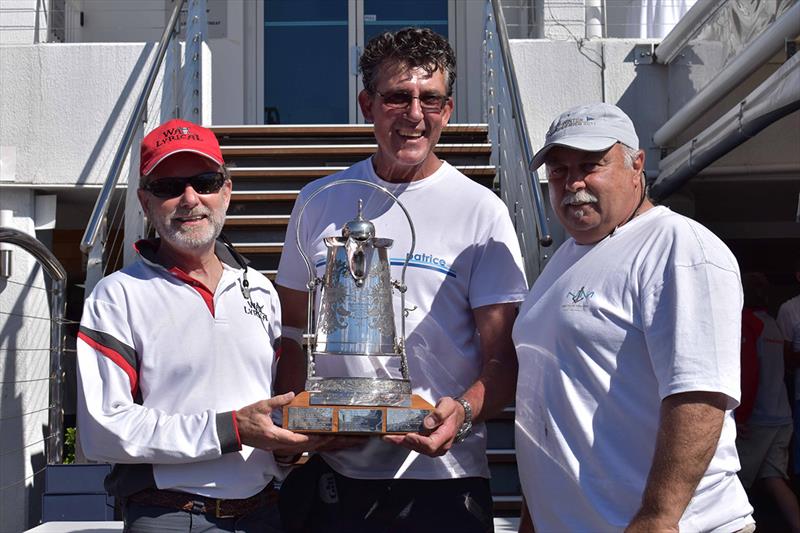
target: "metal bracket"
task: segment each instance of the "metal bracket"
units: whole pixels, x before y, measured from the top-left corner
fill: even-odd
[[[800,38],[792,39],[787,38],[785,42],[785,46],[786,60],[790,59],[797,51],[800,44]]]
[[[649,65],[654,63],[655,53],[654,55],[655,47],[654,43],[645,43],[641,44],[635,45],[633,51],[634,57],[633,61],[635,65]]]

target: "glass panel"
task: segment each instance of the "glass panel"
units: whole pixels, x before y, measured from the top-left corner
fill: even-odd
[[[448,34],[448,25],[447,0],[364,0],[364,40],[365,44],[373,37],[387,30],[392,31],[411,26],[418,27],[427,27],[446,38]]]
[[[266,0],[264,7],[265,106],[264,123],[302,124],[307,123],[345,123],[349,122],[348,85],[349,68],[348,57],[348,0]]]

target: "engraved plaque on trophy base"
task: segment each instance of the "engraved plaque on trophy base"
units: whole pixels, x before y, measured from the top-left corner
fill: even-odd
[[[432,405],[417,395],[411,395],[411,407],[349,405],[310,405],[309,392],[305,391],[296,396],[292,402],[283,408],[284,425],[286,429],[300,433],[318,433],[323,434],[336,433],[352,435],[368,435],[401,434],[423,431],[423,419],[435,409]]]

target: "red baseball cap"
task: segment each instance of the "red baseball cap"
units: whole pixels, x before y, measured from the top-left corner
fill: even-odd
[[[178,119],[173,119],[152,130],[143,140],[141,144],[140,165],[140,176],[148,176],[155,167],[165,159],[177,153],[186,152],[192,152],[205,157],[223,166],[224,162],[217,138],[211,130],[187,121]]]

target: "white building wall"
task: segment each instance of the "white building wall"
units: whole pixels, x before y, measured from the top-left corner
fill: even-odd
[[[35,525],[40,515],[41,495],[43,484],[42,468],[45,464],[45,443],[48,419],[49,391],[50,331],[49,308],[44,276],[36,260],[21,248],[12,246],[12,277],[0,280],[0,426],[0,533],[17,533]],[[4,190],[0,196],[0,210],[13,209],[12,227],[34,236],[34,193],[30,190]]]
[[[104,181],[143,83],[154,52],[154,45],[114,43],[110,44],[56,44],[0,47],[0,109],[0,146],[14,148],[16,152],[16,171],[13,182],[0,181],[0,187],[16,185],[63,186],[97,186]],[[158,78],[148,109],[149,129],[162,119],[160,112],[163,80]],[[127,178],[127,167],[123,171],[123,183]]]
[[[641,44],[647,45],[652,41],[606,39],[584,41],[579,44],[573,41],[527,40],[511,40],[512,55],[519,79],[523,108],[534,149],[540,148],[549,125],[560,112],[579,104],[604,101],[617,104],[630,115],[635,123],[641,146],[647,151],[647,168],[652,171],[658,168],[659,150],[651,141],[652,133],[667,119],[667,70],[658,64],[638,65],[634,62],[634,48]]]

